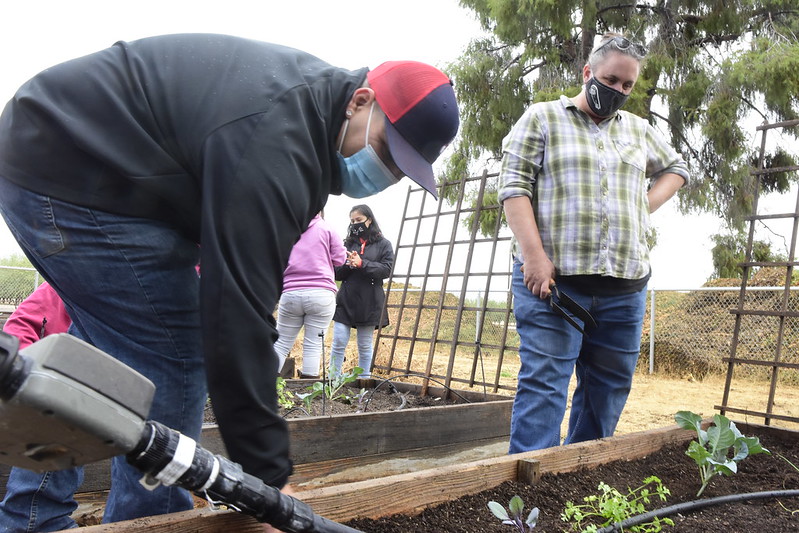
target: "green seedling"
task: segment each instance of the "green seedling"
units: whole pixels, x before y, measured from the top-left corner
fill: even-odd
[[[286,390],[286,382],[284,378],[278,376],[276,383],[277,401],[279,406],[285,409],[290,409],[294,407],[294,404],[291,392]]]
[[[526,519],[522,519],[524,508],[524,502],[520,496],[516,495],[511,498],[507,511],[502,505],[495,501],[489,501],[488,507],[494,515],[501,520],[503,524],[514,526],[519,533],[526,533],[532,530],[536,525],[539,514],[539,509],[535,506],[529,514]]]
[[[358,411],[356,412],[361,412],[363,409],[364,401],[368,392],[365,388],[361,388],[357,394],[347,397],[347,403],[354,404],[358,406]]]
[[[623,494],[619,491],[603,482],[598,485],[599,493],[582,498],[585,503],[579,505],[569,501],[561,515],[561,521],[570,522],[572,531],[593,532],[610,525],[647,512],[646,506],[656,497],[662,501],[666,501],[669,491],[657,476],[650,476],[644,480],[642,485],[635,489],[628,489],[627,494]],[[675,525],[671,519],[654,517],[651,522],[624,528],[635,532],[656,533],[662,530],[663,525]],[[601,524],[587,524],[588,520],[595,521],[604,520]]]
[[[769,451],[761,445],[758,437],[746,437],[738,429],[733,422],[723,415],[718,414],[714,415],[712,424],[704,431],[701,426],[702,420],[700,416],[689,411],[680,411],[674,415],[677,423],[681,428],[696,431],[698,439],[691,441],[686,454],[694,460],[699,468],[701,485],[696,497],[700,496],[713,478],[717,475],[731,476],[737,472],[737,464],[748,456],[764,453],[771,455]]]
[[[305,393],[297,393],[297,396],[302,400],[305,405],[307,410],[311,412],[311,404],[314,398],[324,394],[329,400],[334,401],[340,399],[347,401],[353,398],[345,393],[345,387],[347,384],[357,380],[359,376],[363,373],[363,369],[359,367],[355,367],[347,373],[333,372],[334,376],[330,379],[323,382],[315,382],[307,389],[311,392]]]

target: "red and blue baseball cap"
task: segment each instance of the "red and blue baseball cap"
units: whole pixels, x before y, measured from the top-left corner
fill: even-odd
[[[454,138],[459,126],[459,112],[452,83],[446,75],[436,68],[421,62],[409,61],[391,61],[383,63],[367,73],[367,80],[374,91],[377,102],[387,117],[386,127],[389,150],[396,165],[408,176],[437,198],[436,184],[432,164]]]

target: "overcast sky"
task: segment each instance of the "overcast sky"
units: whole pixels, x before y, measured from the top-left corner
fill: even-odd
[[[0,10],[0,103],[10,99],[19,85],[48,66],[105,48],[117,41],[167,33],[196,32],[224,33],[288,45],[310,52],[335,65],[347,68],[374,67],[385,60],[412,59],[440,66],[457,59],[471,39],[479,34],[479,26],[470,12],[460,7],[457,0],[297,0],[293,1],[255,0],[139,0],[123,3],[104,0],[29,0],[4,2]],[[673,202],[654,215],[653,221],[660,233],[660,244],[653,252],[653,275],[651,286],[658,288],[692,288],[701,285],[711,272],[709,235],[717,231],[717,222],[710,216],[677,216]],[[397,239],[408,178],[400,184],[363,202],[370,205],[389,239]],[[348,223],[348,208],[362,201],[332,196],[326,208],[326,218],[344,232]],[[19,249],[4,224],[0,223],[0,257],[18,253]],[[786,210],[794,211],[792,199]]]

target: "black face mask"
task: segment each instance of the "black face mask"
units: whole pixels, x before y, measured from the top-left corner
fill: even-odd
[[[368,233],[369,229],[364,222],[360,222],[362,223],[350,224],[349,229],[349,234],[353,237],[360,237],[365,238]]]
[[[586,98],[589,107],[594,114],[601,117],[606,117],[611,115],[623,106],[629,96],[601,83],[592,76],[585,84],[586,90]]]

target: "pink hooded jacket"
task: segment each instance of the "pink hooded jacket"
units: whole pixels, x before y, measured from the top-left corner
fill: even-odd
[[[326,289],[336,293],[337,289],[335,279],[334,266],[343,265],[346,259],[346,249],[341,238],[327,222],[317,214],[311,221],[308,227],[292,249],[287,267],[284,272],[283,285],[283,293],[303,289]]]
[[[65,333],[71,324],[71,320],[67,313],[62,301],[56,292],[48,283],[44,282],[29,296],[28,296],[10,316],[3,327],[4,332],[18,337],[20,342],[20,349],[26,347],[47,335],[57,333]]]

